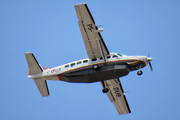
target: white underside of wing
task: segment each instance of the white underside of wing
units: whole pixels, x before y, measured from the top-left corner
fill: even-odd
[[[99,32],[103,31],[98,29],[92,16],[86,4],[78,4],[80,5],[75,5],[76,12],[79,20],[78,22],[81,32],[83,39],[87,52],[89,58],[91,59],[95,58],[99,58],[105,56],[109,54],[109,52],[102,38],[100,33]]]
[[[117,79],[110,79],[112,80],[108,80],[104,81],[105,85],[105,87],[109,89],[109,92],[108,90],[107,94],[111,102],[113,102],[113,103],[119,114],[126,114],[131,112],[125,96],[123,89],[119,80]]]

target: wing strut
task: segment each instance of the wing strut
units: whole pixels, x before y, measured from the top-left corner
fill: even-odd
[[[106,62],[105,55],[104,54],[100,40],[99,38],[98,42],[101,54],[103,58],[104,62],[105,64]]]

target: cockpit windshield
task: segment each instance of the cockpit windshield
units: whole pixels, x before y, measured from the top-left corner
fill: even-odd
[[[123,57],[121,56],[126,56],[126,55],[119,53],[116,54],[120,56]]]

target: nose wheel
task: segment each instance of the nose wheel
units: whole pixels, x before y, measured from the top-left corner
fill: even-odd
[[[137,73],[138,75],[142,75],[143,73],[142,69],[141,71],[140,69]]]

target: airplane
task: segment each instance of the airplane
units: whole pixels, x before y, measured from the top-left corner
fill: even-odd
[[[144,56],[127,56],[123,54],[119,53],[110,53],[100,33],[104,30],[102,28],[98,28],[92,16],[86,3],[75,5],[75,8],[77,15],[79,21],[78,22],[82,36],[86,49],[88,56],[88,58],[68,63],[57,67],[51,68],[42,68],[36,59],[32,52],[24,53],[28,64],[29,69],[29,73],[28,78],[33,79],[39,90],[42,96],[42,97],[49,96],[49,92],[47,82],[47,80],[53,80],[69,82],[74,83],[87,83],[100,82],[103,88],[101,92],[106,93],[112,103],[113,103],[119,114],[125,114],[132,113],[129,106],[121,83],[119,78],[127,75],[132,71],[138,70],[137,74],[140,75],[143,73],[141,69],[149,64],[152,71],[153,70],[150,62],[152,59],[149,55],[148,57]]]

